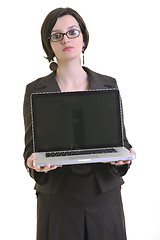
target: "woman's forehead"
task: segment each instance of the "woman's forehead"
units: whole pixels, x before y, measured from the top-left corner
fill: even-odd
[[[69,15],[65,15],[65,16],[58,18],[52,30],[52,32],[56,32],[68,30],[72,28],[79,28],[79,25],[77,21],[73,16]]]

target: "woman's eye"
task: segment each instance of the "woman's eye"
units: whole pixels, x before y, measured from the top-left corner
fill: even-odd
[[[57,40],[55,39],[60,39],[61,38],[61,34],[59,33],[54,34],[52,35],[52,39]]]
[[[78,35],[78,30],[74,29],[72,31],[71,29],[68,33],[70,34],[68,35],[75,36],[73,35]]]

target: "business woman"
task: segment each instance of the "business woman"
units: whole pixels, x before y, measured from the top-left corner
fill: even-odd
[[[96,73],[81,65],[81,53],[84,53],[87,47],[89,39],[89,35],[85,23],[79,14],[71,8],[58,8],[49,13],[43,23],[41,30],[42,43],[44,50],[51,65],[52,73],[33,82],[27,85],[24,100],[25,145],[24,155],[25,165],[31,176],[36,182],[35,187],[37,198],[37,240],[126,240],[126,234],[123,208],[121,198],[121,186],[123,182],[122,176],[126,174],[130,166],[131,161],[120,161],[108,163],[85,164],[66,166],[50,166],[48,163],[45,167],[33,166],[33,161],[35,156],[33,152],[30,105],[30,94],[37,92],[48,92],[78,91],[98,89],[118,88],[115,78],[106,76]],[[124,140],[125,146],[133,152],[132,148],[124,133]],[[53,61],[56,57],[57,64]]]

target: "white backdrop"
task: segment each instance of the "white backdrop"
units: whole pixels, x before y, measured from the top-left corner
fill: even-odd
[[[85,65],[93,70],[116,78],[122,95],[126,128],[128,138],[137,153],[137,157],[128,173],[124,178],[125,182],[122,189],[122,194],[126,219],[128,240],[160,240],[160,201],[159,186],[160,176],[159,172],[160,166],[160,157],[158,152],[160,131],[159,124],[160,120],[159,107],[159,85],[160,73],[159,69],[160,53],[160,33],[159,29],[160,17],[158,0],[113,0],[85,1],[64,0],[54,1],[48,0],[44,1],[34,0],[22,1],[18,0],[2,2],[0,8],[0,28],[1,36],[0,40],[1,74],[0,106],[1,112],[0,122],[1,144],[1,172],[0,176],[1,190],[0,204],[1,234],[4,240],[13,239],[34,240],[36,233],[36,199],[33,188],[34,182],[28,175],[23,164],[24,133],[22,109],[24,93],[26,84],[40,77],[50,73],[47,60],[43,59],[44,53],[41,45],[40,32],[41,24],[48,13],[56,7],[71,7],[78,11],[85,21],[90,33],[90,43],[85,55]]]

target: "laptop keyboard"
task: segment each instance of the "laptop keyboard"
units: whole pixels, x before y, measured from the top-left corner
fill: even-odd
[[[46,153],[46,157],[54,157],[67,156],[78,155],[93,154],[108,153],[114,153],[118,152],[113,148],[109,148],[111,149],[103,149],[87,150],[76,150],[68,151],[64,151],[58,152],[60,151],[54,152],[52,152]]]

